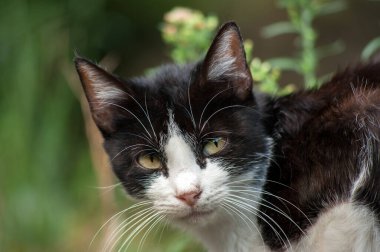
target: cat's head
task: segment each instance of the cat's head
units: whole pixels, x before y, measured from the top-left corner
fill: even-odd
[[[170,65],[161,67],[153,76],[123,80],[107,72],[93,63],[81,58],[76,58],[76,66],[88,100],[94,120],[104,137],[104,145],[115,173],[130,195],[137,198],[150,200],[157,211],[166,214],[169,218],[188,223],[203,223],[222,212],[234,191],[238,191],[241,185],[249,185],[258,196],[264,182],[270,151],[270,140],[266,135],[261,124],[261,116],[252,89],[252,77],[246,62],[244,49],[238,27],[233,23],[227,23],[220,29],[204,59],[200,63],[183,66]]]

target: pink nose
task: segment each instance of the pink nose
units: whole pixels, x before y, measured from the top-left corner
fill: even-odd
[[[176,195],[176,199],[177,198],[185,203],[190,206],[194,206],[198,199],[199,199],[202,192],[201,190],[193,190],[195,191],[191,191],[184,193]]]

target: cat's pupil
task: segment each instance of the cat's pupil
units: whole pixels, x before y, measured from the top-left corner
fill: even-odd
[[[213,142],[216,147],[218,147],[219,139],[214,139]]]

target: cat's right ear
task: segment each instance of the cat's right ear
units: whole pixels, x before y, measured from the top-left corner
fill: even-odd
[[[126,89],[120,80],[97,65],[81,57],[76,57],[74,61],[86,96],[91,110],[92,116],[96,124],[105,137],[115,131],[117,119],[122,115],[121,110],[123,108],[121,104],[128,100],[131,94],[131,91]]]

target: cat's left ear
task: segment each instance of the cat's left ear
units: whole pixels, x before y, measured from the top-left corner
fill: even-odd
[[[226,82],[231,83],[235,96],[242,100],[252,97],[252,90],[253,80],[248,65],[247,65],[243,42],[238,26],[233,21],[225,24],[221,27],[213,41],[211,46],[208,51],[202,66],[202,72],[203,80],[207,82]]]
[[[133,93],[132,90],[122,83],[117,77],[106,71],[97,65],[81,57],[76,57],[75,62],[76,68],[80,78],[85,94],[87,98],[94,121],[104,136],[108,136],[116,130],[117,123],[120,118],[124,118],[129,115],[128,109],[125,108],[126,104],[130,99]]]

